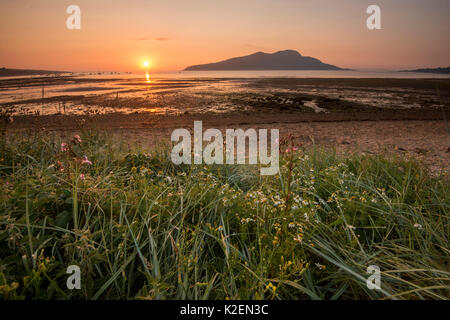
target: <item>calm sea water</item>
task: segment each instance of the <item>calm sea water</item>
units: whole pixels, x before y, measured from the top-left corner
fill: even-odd
[[[183,71],[177,72],[155,73],[149,72],[152,79],[176,79],[215,78],[276,78],[281,77],[304,78],[396,78],[400,79],[431,78],[450,78],[450,74],[435,74],[408,72],[384,71],[360,71],[356,70],[340,71],[313,71],[291,70],[273,71]],[[134,78],[138,79],[142,79],[146,77],[146,73],[120,73],[112,74],[108,72],[92,73],[83,73],[67,74],[78,76],[85,78],[96,78],[115,79],[119,78],[126,79]],[[37,77],[35,76],[18,76],[16,77],[1,77],[0,81],[10,79]]]
[[[401,78],[405,79],[422,78],[450,78],[450,75],[405,72],[385,71],[313,71],[307,71],[295,70],[289,71],[281,70],[279,71],[184,71],[180,72],[155,74],[156,77],[169,78],[247,78],[251,78],[268,77],[266,78],[281,77],[308,78]]]

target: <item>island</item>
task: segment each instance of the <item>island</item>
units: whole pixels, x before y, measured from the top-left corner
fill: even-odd
[[[233,58],[213,63],[204,64],[189,66],[182,71],[218,71],[257,70],[345,70],[333,65],[324,63],[315,58],[301,55],[298,51],[292,50],[283,50],[271,54],[262,52],[257,52],[253,54],[245,56]]]

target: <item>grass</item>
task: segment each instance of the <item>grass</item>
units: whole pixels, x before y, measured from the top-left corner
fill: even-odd
[[[450,291],[449,247],[449,181],[446,175],[432,175],[415,161],[382,156],[352,155],[341,157],[331,150],[301,150],[282,155],[279,176],[260,177],[257,166],[174,166],[166,148],[155,149],[149,154],[120,142],[113,142],[101,133],[90,132],[82,135],[82,142],[69,142],[62,148],[60,138],[35,134],[8,136],[0,142],[0,295],[6,299],[448,299]],[[70,264],[81,267],[81,290],[68,290],[66,269]],[[378,265],[381,271],[381,290],[368,290],[366,283],[368,265]]]

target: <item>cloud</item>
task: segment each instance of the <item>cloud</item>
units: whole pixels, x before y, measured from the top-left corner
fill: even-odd
[[[156,41],[168,41],[169,39],[170,38],[162,37],[158,37],[156,38],[138,38],[133,40],[138,41],[153,41],[151,40]]]

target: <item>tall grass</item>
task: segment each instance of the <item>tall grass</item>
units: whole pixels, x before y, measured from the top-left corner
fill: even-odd
[[[449,180],[445,174],[438,176],[429,174],[425,168],[413,161],[389,157],[357,155],[339,157],[331,150],[292,151],[282,157],[280,175],[261,178],[257,166],[174,166],[165,147],[147,153],[123,143],[113,142],[102,134],[91,132],[82,135],[82,142],[68,151],[61,151],[61,139],[38,134],[9,136],[0,143],[0,293],[6,299],[355,299],[448,299],[450,290],[449,253]],[[66,268],[73,264],[80,266],[82,273],[81,290],[68,290]],[[366,285],[366,269],[371,264],[381,268],[381,290],[369,290]],[[93,165],[79,161],[85,154]]]

